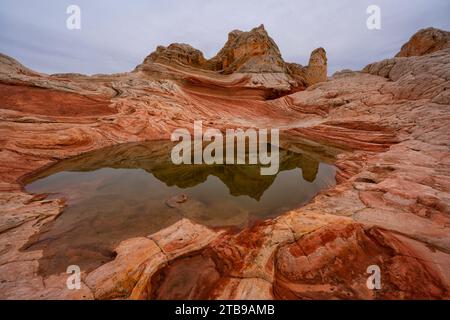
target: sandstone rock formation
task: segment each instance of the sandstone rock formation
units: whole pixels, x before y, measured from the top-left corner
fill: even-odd
[[[327,80],[327,69],[326,54],[324,48],[318,48],[312,52],[309,65],[305,67],[297,64],[291,64],[284,62],[278,47],[262,25],[247,32],[236,30],[229,33],[227,42],[221,50],[212,58],[206,61],[202,52],[186,44],[172,44],[167,47],[159,46],[156,51],[149,55],[136,70],[139,71],[154,72],[154,63],[164,64],[174,67],[192,67],[204,70],[217,72],[221,74],[248,74],[252,79],[251,83],[280,89],[280,84],[286,88],[281,87],[281,91],[299,91],[310,85]]]
[[[174,46],[149,59],[134,72],[114,75],[81,76],[63,75],[48,76],[27,69],[9,57],[0,56],[0,83],[3,97],[0,111],[0,298],[53,299],[130,299],[165,298],[270,299],[278,298],[449,299],[450,295],[450,153],[449,149],[450,85],[450,49],[417,51],[424,55],[389,59],[368,65],[362,72],[342,72],[305,90],[275,98],[267,92],[268,85],[287,80],[286,75],[303,76],[302,66],[284,64],[288,70],[282,78],[267,77],[273,73],[234,73],[227,75],[194,64],[208,65],[195,50],[185,46]],[[82,290],[66,290],[66,273],[48,276],[38,272],[43,250],[24,250],[31,238],[64,212],[64,200],[29,194],[22,189],[24,179],[60,160],[116,144],[168,138],[175,127],[191,128],[194,120],[203,120],[204,125],[222,129],[233,127],[279,128],[288,139],[284,148],[288,150],[329,150],[336,157],[337,185],[320,193],[307,205],[253,225],[238,232],[206,227],[185,219],[150,235],[126,240],[119,245],[111,261],[91,271],[82,272]],[[263,62],[262,70],[266,70],[266,58],[232,60],[225,54],[220,56],[221,68],[257,70],[256,61]],[[381,268],[382,286],[381,290],[369,290],[366,285],[367,267],[376,264]],[[323,79],[324,53],[319,49],[311,58],[313,79]],[[260,29],[255,37],[236,33],[229,39],[232,49],[238,38],[266,39]],[[265,46],[245,46],[258,52],[276,52]],[[287,93],[292,88],[278,85]],[[245,52],[233,57],[247,57]]]
[[[322,48],[318,48],[313,51],[310,58],[309,63],[306,69],[306,81],[308,86],[312,85],[319,82],[325,82],[327,79],[327,59],[325,50]]]
[[[403,57],[420,56],[426,54],[432,53],[446,48],[450,48],[450,32],[434,28],[428,28],[417,31],[417,33],[413,35],[409,41],[403,45],[399,53],[396,54],[396,57]]]
[[[166,64],[171,65],[185,65],[195,67],[202,68],[206,62],[202,52],[198,50],[187,44],[181,44],[175,43],[168,46],[167,48],[163,46],[158,46],[155,52],[151,54],[144,60],[144,64],[153,62]]]
[[[278,47],[275,43],[272,38],[270,38],[263,25],[258,26],[260,27],[255,28],[248,32],[244,32],[236,30],[229,33],[227,42],[217,55],[208,62],[208,67],[213,70],[219,71],[227,74],[236,72],[251,73],[281,73],[286,71],[285,65]]]
[[[0,58],[2,69],[2,73],[7,74],[20,74],[30,76],[39,76],[40,74],[26,67],[21,64],[16,60],[13,58],[8,56],[1,53],[0,54]]]

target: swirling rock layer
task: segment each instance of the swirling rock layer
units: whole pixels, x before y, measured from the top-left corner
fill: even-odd
[[[425,55],[393,58],[369,65],[361,72],[340,72],[325,82],[323,64],[327,63],[321,50],[313,54],[310,73],[319,82],[298,93],[289,81],[309,73],[297,65],[285,65],[261,27],[249,34],[233,32],[225,48],[213,61],[206,61],[198,51],[185,45],[162,48],[133,72],[113,75],[45,75],[27,69],[12,58],[0,55],[0,147],[0,297],[35,299],[164,299],[173,298],[288,299],[333,298],[396,299],[415,298],[448,299],[450,283],[450,166],[449,135],[450,49],[433,50]],[[337,186],[319,193],[311,203],[273,219],[258,223],[237,233],[224,230],[213,230],[184,219],[169,227],[147,237],[128,239],[119,245],[111,261],[88,273],[83,272],[81,290],[67,290],[65,273],[45,276],[38,273],[41,250],[22,250],[29,239],[63,212],[64,200],[47,200],[44,195],[31,195],[24,192],[22,181],[37,171],[62,159],[119,143],[168,138],[175,127],[192,128],[193,120],[203,120],[204,126],[222,129],[239,127],[280,128],[289,141],[285,148],[295,150],[299,141],[307,148],[329,148],[337,153]],[[367,267],[378,264],[381,271],[381,290],[372,290],[367,287]],[[256,45],[249,46],[246,39],[255,39]]]

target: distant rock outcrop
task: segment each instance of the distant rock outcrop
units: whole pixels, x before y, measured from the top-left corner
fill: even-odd
[[[421,29],[411,37],[409,41],[402,46],[400,51],[395,57],[402,57],[419,56],[435,52],[446,48],[450,48],[450,32],[434,28],[430,27],[432,28]]]
[[[0,74],[16,74],[28,76],[39,76],[40,74],[26,67],[19,62],[15,59],[4,54],[0,53]]]
[[[279,49],[275,42],[269,36],[263,25],[246,32],[235,30],[229,33],[228,40],[224,46],[215,57],[208,61],[208,67],[213,70],[228,74],[228,73],[241,72],[257,73],[286,72],[286,67]]]
[[[393,58],[384,60],[367,65],[362,71],[370,74],[384,77],[389,79],[394,82],[387,84],[384,88],[385,92],[390,91],[397,99],[408,99],[413,100],[426,98],[430,98],[432,102],[440,104],[446,104],[450,103],[449,83],[450,65],[450,32],[433,28],[419,30],[404,46],[399,53]],[[402,90],[393,89],[395,81],[402,84]]]
[[[248,73],[258,78],[257,74],[279,74],[283,77],[275,76],[277,80],[281,79],[285,82],[290,82],[289,89],[306,87],[315,83],[327,80],[327,62],[326,53],[323,48],[318,48],[312,52],[308,66],[284,62],[279,49],[274,40],[270,37],[263,24],[247,32],[235,30],[228,34],[228,39],[223,48],[210,60],[205,59],[203,53],[187,44],[174,43],[166,47],[160,46],[145,59],[143,63],[136,68],[137,71],[146,71],[151,70],[152,62],[176,67],[182,66],[217,72],[221,74]]]
[[[306,77],[307,85],[312,85],[316,83],[321,82],[327,81],[327,62],[326,51],[322,48],[317,48],[312,52],[310,57],[309,64],[306,68]]]
[[[202,52],[198,50],[187,44],[174,43],[168,46],[169,47],[159,46],[157,47],[156,51],[149,55],[144,62],[144,64],[151,62],[161,63],[171,65],[175,65],[179,64],[202,68],[206,62]]]

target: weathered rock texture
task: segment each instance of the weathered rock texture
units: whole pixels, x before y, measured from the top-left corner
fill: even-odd
[[[225,48],[215,59],[214,69],[196,50],[184,45],[163,49],[131,73],[92,76],[72,75],[43,75],[27,69],[8,57],[0,56],[0,78],[2,97],[0,112],[0,297],[36,299],[146,299],[189,298],[246,299],[323,298],[402,299],[409,298],[450,299],[450,153],[449,149],[450,117],[450,48],[418,56],[393,58],[369,65],[361,72],[340,72],[326,82],[317,83],[305,90],[274,99],[273,88],[292,89],[286,85],[286,75],[303,75],[301,66],[282,64],[273,45],[247,45],[246,40],[269,41],[261,27],[249,33],[233,32]],[[194,120],[203,120],[204,125],[223,129],[231,127],[280,128],[289,139],[284,148],[296,150],[301,140],[302,147],[337,149],[337,186],[319,193],[311,203],[273,219],[258,223],[237,233],[210,229],[186,219],[147,237],[128,239],[119,245],[114,259],[92,271],[83,273],[81,290],[69,291],[65,285],[67,274],[44,276],[38,273],[42,250],[22,250],[31,237],[63,212],[64,200],[47,200],[44,195],[30,195],[23,191],[23,178],[59,160],[111,145],[127,142],[168,138],[174,127],[191,128]],[[312,54],[310,75],[317,80],[324,80],[325,53],[320,49]],[[380,265],[382,286],[381,290],[369,290],[366,285],[367,266]],[[284,70],[285,66],[291,71],[278,78],[262,70]],[[227,70],[224,75],[210,69]]]
[[[228,40],[222,49],[210,60],[205,59],[202,52],[186,44],[172,44],[167,47],[159,46],[156,51],[149,55],[136,70],[150,72],[154,72],[154,62],[175,67],[192,67],[205,70],[218,72],[222,74],[231,74],[235,73],[246,74],[251,78],[250,84],[261,86],[287,92],[303,90],[307,86],[327,80],[327,63],[326,52],[322,47],[313,51],[309,65],[305,67],[297,64],[291,64],[284,62],[278,47],[262,25],[247,32],[236,30],[229,33]]]
[[[144,62],[145,63],[151,62],[172,65],[183,65],[202,68],[206,61],[204,57],[202,52],[198,50],[187,44],[181,44],[175,43],[168,46],[167,48],[163,46],[158,46],[155,52],[149,55]]]
[[[226,73],[240,72],[259,73],[281,73],[286,71],[285,65],[278,47],[271,37],[269,37],[263,25],[248,32],[244,32],[237,30],[230,32],[228,36],[228,40],[224,47],[219,52],[219,53],[208,62],[209,68]]]
[[[397,53],[396,57],[404,57],[419,56],[435,52],[446,48],[450,48],[450,32],[434,28],[427,28],[419,31],[411,37],[411,38],[407,43],[403,45],[399,53]]]

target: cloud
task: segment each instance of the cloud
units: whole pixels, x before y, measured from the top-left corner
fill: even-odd
[[[155,1],[137,0],[132,2],[123,0],[62,0],[58,1],[44,0],[31,2],[26,0],[3,0],[0,9],[0,52],[13,56],[29,67],[39,71],[51,73],[62,72],[105,73],[121,72],[131,70],[159,45],[167,45],[173,42],[188,43],[203,51],[206,57],[212,57],[225,43],[228,32],[234,29],[248,30],[262,23],[278,45],[286,61],[307,64],[311,50],[321,46],[327,50],[329,61],[330,73],[344,68],[359,69],[368,63],[393,56],[415,31],[424,27],[433,26],[450,30],[448,15],[450,4],[449,0],[396,0],[358,0],[323,0],[319,2],[294,0],[230,0],[226,1],[178,0]],[[66,8],[72,4],[80,5],[82,12],[82,30],[68,30],[66,26]],[[371,31],[366,28],[366,8],[372,4],[380,5],[382,14],[382,29]]]

